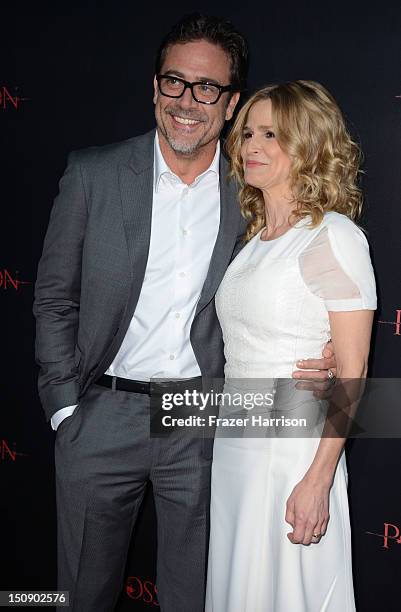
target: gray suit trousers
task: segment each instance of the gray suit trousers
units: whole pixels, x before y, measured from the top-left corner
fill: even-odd
[[[123,586],[124,572],[131,535],[148,480],[152,481],[156,507],[158,548],[156,585],[161,612],[203,612],[209,524],[211,441],[186,437],[151,438],[149,432],[149,396],[106,388],[92,383],[73,414],[61,423],[56,433],[55,450],[57,516],[58,524],[58,589],[70,591],[70,605],[67,609],[73,612],[112,612]]]

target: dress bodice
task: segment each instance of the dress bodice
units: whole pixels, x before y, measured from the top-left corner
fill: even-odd
[[[270,241],[261,241],[261,231],[246,244],[228,268],[216,295],[216,309],[223,333],[226,363],[225,374],[226,378],[245,377],[290,377],[298,359],[307,358],[320,358],[323,347],[330,337],[329,311],[344,311],[376,308],[376,296],[374,276],[369,254],[369,248],[364,234],[360,228],[347,217],[335,212],[327,212],[319,226],[310,229],[310,217],[302,219],[283,235]]]

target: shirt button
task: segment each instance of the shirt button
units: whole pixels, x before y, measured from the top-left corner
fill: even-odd
[[[177,318],[177,319],[181,317],[181,315],[178,311],[176,314],[175,312],[175,318]]]
[[[184,236],[187,236],[189,233],[189,231],[185,229],[183,229],[182,232]]]
[[[180,278],[182,278],[186,277],[186,273],[184,272],[180,272],[179,275]]]
[[[189,189],[188,187],[185,187],[182,192],[182,194],[184,197],[188,195]]]
[[[175,359],[175,355],[174,354],[170,354],[169,357],[170,360],[174,360]]]

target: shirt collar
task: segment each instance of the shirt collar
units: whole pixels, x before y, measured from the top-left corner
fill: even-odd
[[[163,174],[168,174],[172,177],[175,177],[179,182],[183,182],[171,170],[166,163],[160,149],[159,139],[157,130],[155,131],[154,152],[154,186],[155,192],[157,192],[160,184],[160,179]],[[196,184],[206,175],[213,172],[217,178],[219,187],[219,173],[220,151],[220,141],[217,142],[215,155],[210,165],[203,173],[196,177],[192,185]]]

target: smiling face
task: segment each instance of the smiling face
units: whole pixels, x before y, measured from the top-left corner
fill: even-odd
[[[285,194],[290,192],[290,182],[291,158],[283,151],[278,142],[273,124],[271,99],[257,101],[250,109],[243,131],[243,139],[241,150],[245,182],[270,194],[275,193]]]
[[[214,150],[225,121],[231,119],[235,107],[239,98],[239,93],[235,93],[230,99],[231,92],[223,93],[216,104],[209,105],[196,102],[193,98],[191,92],[188,87],[181,98],[170,98],[162,95],[154,78],[154,92],[155,114],[159,134],[175,152],[184,155],[194,156],[204,148],[209,147]],[[203,40],[199,41],[172,45],[168,50],[163,64],[159,73],[179,77],[190,82],[197,81],[206,81],[224,86],[230,84],[230,58],[222,48],[217,45]]]

